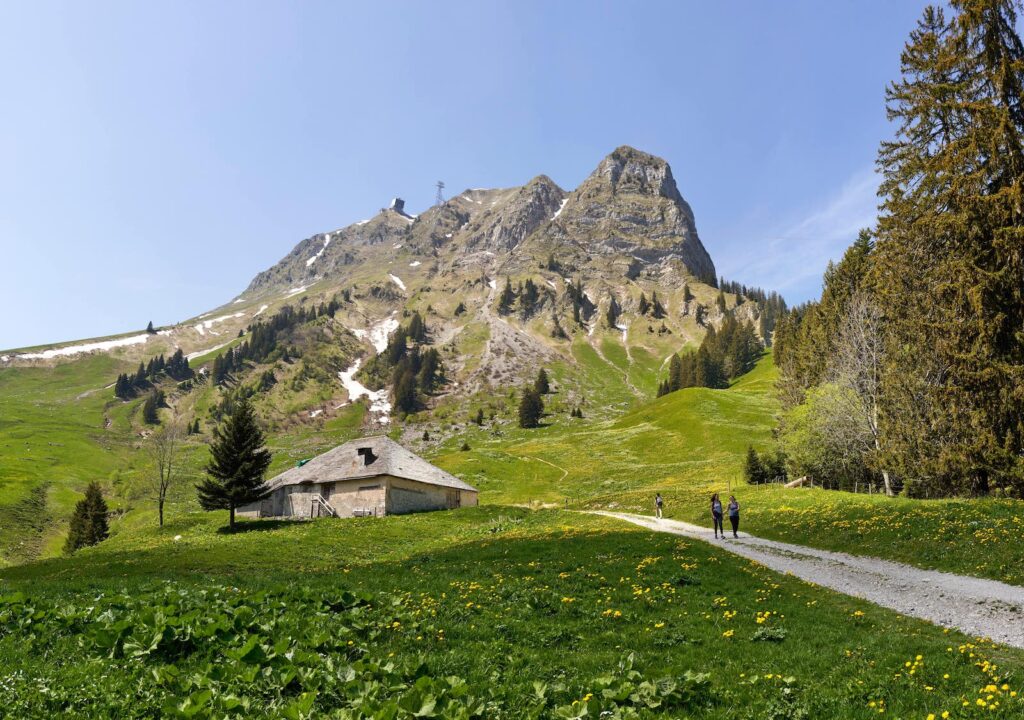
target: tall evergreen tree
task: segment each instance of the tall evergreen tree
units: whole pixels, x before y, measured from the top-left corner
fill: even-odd
[[[642,291],[640,297],[638,304],[638,313],[641,315],[647,315],[650,309],[650,304],[648,300]]]
[[[550,393],[550,384],[548,376],[545,369],[541,368],[538,373],[537,377],[534,384],[534,387],[538,394],[542,395]]]
[[[232,413],[222,427],[215,428],[210,448],[211,459],[206,468],[208,477],[196,487],[200,506],[207,511],[229,509],[229,527],[233,529],[235,524],[235,509],[240,506],[263,500],[269,495],[269,489],[264,482],[264,475],[271,462],[271,454],[264,446],[264,435],[258,424],[254,409],[246,398],[242,397],[237,402]]]
[[[540,419],[543,413],[543,402],[535,387],[528,386],[523,390],[518,413],[518,418],[520,427],[525,428],[535,428],[539,426]]]
[[[952,20],[938,8],[928,7],[901,56],[902,76],[887,92],[887,115],[898,124],[895,139],[880,146],[879,165],[883,175],[874,286],[889,335],[882,379],[885,390],[882,411],[888,462],[908,479],[910,493],[985,493],[994,485],[1024,487],[1024,234],[1024,49],[1017,32],[1017,0],[951,0]]]
[[[158,411],[164,403],[164,396],[161,391],[154,389],[147,396],[142,408],[143,421],[147,424],[153,425],[160,423]]]
[[[70,521],[69,532],[64,547],[64,552],[69,554],[82,547],[94,545],[106,539],[109,535],[108,508],[98,483],[94,481],[87,486],[84,498],[77,502]]]
[[[147,333],[151,334],[155,334],[156,332],[153,325],[152,321],[149,321],[146,330]]]

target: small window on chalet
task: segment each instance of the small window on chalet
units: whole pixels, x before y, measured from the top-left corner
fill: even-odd
[[[373,452],[371,447],[365,447],[357,449],[357,454],[362,457],[364,466],[370,466],[379,458]]]

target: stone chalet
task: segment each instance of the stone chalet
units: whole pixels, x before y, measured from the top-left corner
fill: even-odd
[[[258,518],[291,518],[377,516],[449,509],[478,505],[478,490],[426,461],[385,436],[363,438],[346,443],[278,475],[268,483],[272,493],[265,500],[238,508],[239,517]]]

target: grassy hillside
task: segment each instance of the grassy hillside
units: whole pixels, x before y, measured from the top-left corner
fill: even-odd
[[[642,405],[615,419],[574,424],[560,420],[540,430],[469,431],[470,452],[443,452],[435,462],[481,488],[483,501],[652,512],[654,492],[661,492],[666,500],[666,516],[710,525],[707,509],[711,492],[735,493],[742,505],[742,528],[765,537],[834,550],[891,558],[924,567],[987,577],[1024,585],[1024,502],[1012,500],[957,500],[925,501],[818,490],[745,485],[742,475],[744,455],[749,444],[760,450],[768,447],[777,406],[771,395],[776,373],[768,356],[758,366],[727,390],[688,388]]]
[[[920,718],[948,711],[955,717],[1015,717],[1022,709],[1018,694],[1024,654],[958,635],[771,572],[707,546],[576,513],[487,507],[452,512],[375,520],[333,520],[296,524],[259,523],[226,537],[207,514],[178,519],[163,531],[150,528],[121,536],[72,558],[27,565],[0,572],[0,704],[17,717],[94,717],[162,715],[166,717],[388,717],[489,718],[704,717],[727,718],[877,717],[881,710],[895,717]]]

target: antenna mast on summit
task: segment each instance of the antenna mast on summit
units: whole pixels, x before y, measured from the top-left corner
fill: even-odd
[[[435,205],[443,205],[445,202],[443,191],[445,187],[444,182],[439,180],[436,184],[437,191]]]

